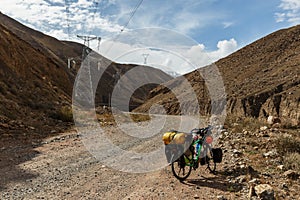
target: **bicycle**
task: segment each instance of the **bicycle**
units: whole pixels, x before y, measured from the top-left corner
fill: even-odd
[[[194,129],[187,135],[187,139],[186,144],[190,144],[187,150],[183,154],[184,145],[177,145],[173,144],[170,149],[169,153],[171,153],[171,159],[169,158],[171,162],[171,166],[173,174],[178,180],[183,181],[191,175],[192,167],[195,171],[198,168],[199,164],[203,165],[207,164],[207,167],[211,173],[215,173],[216,169],[216,163],[221,162],[220,155],[222,158],[222,152],[220,153],[221,149],[216,150],[211,147],[211,144],[213,140],[211,131],[213,127],[209,126],[201,129]],[[191,135],[197,136],[190,141]],[[216,155],[219,154],[218,158],[215,156],[214,158],[214,150]],[[195,151],[195,146],[200,148]],[[181,153],[183,155],[177,155]]]

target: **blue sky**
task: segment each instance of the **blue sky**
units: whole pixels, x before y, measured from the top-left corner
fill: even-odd
[[[153,27],[167,29],[178,33],[195,41],[198,50],[207,54],[215,61],[260,38],[268,34],[277,30],[295,25],[300,23],[300,0],[251,0],[247,1],[243,0],[144,0],[137,10],[125,30],[133,30],[142,28]],[[92,35],[101,36],[103,42],[112,38],[120,34],[125,25],[128,21],[133,10],[140,0],[25,0],[1,0],[1,6],[0,11],[30,27],[62,40],[71,40],[81,42],[75,35]],[[130,48],[131,44],[121,44],[116,51],[122,48]],[[112,59],[118,55],[106,55]],[[96,44],[92,44],[91,47],[96,47]],[[200,64],[208,64],[208,62],[204,62]],[[166,63],[165,60],[160,63]],[[101,47],[105,48],[105,44]],[[105,50],[101,52],[105,54]],[[68,14],[66,10],[70,11]]]

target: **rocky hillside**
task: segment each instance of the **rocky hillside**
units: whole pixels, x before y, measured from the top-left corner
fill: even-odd
[[[37,128],[43,125],[55,126],[56,122],[51,117],[63,106],[70,103],[70,97],[72,89],[72,85],[74,78],[68,71],[63,61],[54,56],[50,55],[38,47],[34,47],[30,42],[26,41],[26,37],[19,36],[2,23],[4,18],[1,18],[0,29],[0,89],[1,105],[0,103],[1,122],[0,126],[2,126],[1,131],[14,130],[20,132]],[[27,35],[32,35],[29,31]]]
[[[300,25],[286,29],[280,30],[269,35],[250,44],[225,58],[220,60],[215,63],[222,75],[225,87],[227,98],[227,112],[233,114],[241,116],[262,117],[273,115],[289,119],[292,124],[299,125],[300,115],[299,103],[300,97]],[[177,100],[171,91],[162,86],[152,90],[148,102],[136,110],[145,112],[155,103],[163,104],[170,114],[179,114],[180,110]],[[185,75],[191,84],[197,95],[202,114],[210,114],[211,110],[211,102],[208,96],[207,88],[203,82],[203,79],[197,71]],[[184,91],[182,84],[182,78],[178,78],[167,83],[170,85],[176,84],[176,89],[180,88]],[[211,65],[198,70],[204,74],[211,69]],[[191,100],[186,98],[183,103],[187,103]],[[193,112],[192,107],[187,110]]]
[[[76,75],[81,63],[83,45],[73,42],[61,41],[25,26],[0,12],[0,133],[14,132],[17,134],[27,132],[33,132],[39,134],[56,130],[62,127],[67,127],[69,125],[61,122],[72,122],[72,114],[69,109],[72,102],[72,94],[74,82]],[[103,74],[97,87],[97,95],[96,100],[99,105],[108,104],[108,100],[111,93],[116,82],[116,75],[117,71],[121,75],[138,66],[135,65],[125,65],[112,62],[98,54],[99,59],[104,60],[109,66]],[[150,90],[157,85],[147,85],[137,90],[131,99],[131,107],[134,108],[144,102]],[[159,70],[147,67],[143,69],[153,70],[153,74],[157,74],[165,80],[170,80],[171,77]],[[73,58],[77,62],[72,64],[72,68],[68,69],[68,58]],[[130,85],[130,79],[127,84]]]

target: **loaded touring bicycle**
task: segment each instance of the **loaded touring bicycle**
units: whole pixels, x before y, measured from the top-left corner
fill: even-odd
[[[183,181],[188,178],[193,168],[195,170],[201,165],[206,165],[210,172],[214,173],[216,170],[216,164],[222,162],[222,152],[221,148],[212,148],[213,137],[212,132],[212,126],[207,126],[209,127],[198,129],[194,129],[189,133],[184,133],[172,130],[173,131],[168,132],[163,135],[163,140],[165,144],[165,153],[167,160],[171,165],[173,174],[178,180]]]

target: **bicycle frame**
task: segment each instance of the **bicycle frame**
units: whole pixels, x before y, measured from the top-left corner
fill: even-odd
[[[193,141],[191,145],[194,146],[196,146],[198,144],[200,145],[197,153],[193,152],[192,153],[192,158],[190,158],[186,156],[183,157],[186,159],[185,162],[187,166],[191,166],[193,167],[195,162],[198,163],[200,158],[201,152],[204,146],[205,145],[205,147],[207,146],[210,150],[210,146],[208,144],[204,144],[203,146],[204,141],[205,137],[204,138],[198,139],[195,141]]]

